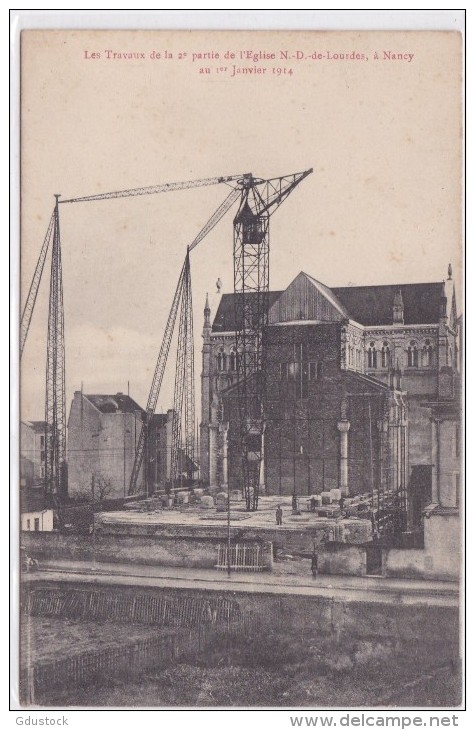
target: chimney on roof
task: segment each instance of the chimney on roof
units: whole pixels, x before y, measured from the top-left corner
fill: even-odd
[[[404,324],[404,307],[402,295],[400,288],[396,293],[394,297],[393,308],[393,324]]]

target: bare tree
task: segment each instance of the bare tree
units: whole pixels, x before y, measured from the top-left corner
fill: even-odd
[[[99,473],[93,473],[91,477],[90,494],[93,510],[96,506],[100,509],[104,500],[112,491],[112,484],[110,479]]]
[[[91,476],[91,480],[89,484],[84,486],[81,490],[75,493],[74,498],[78,502],[90,504],[93,508],[98,506],[100,508],[103,502],[109,495],[112,491],[112,481],[99,472],[94,472]]]

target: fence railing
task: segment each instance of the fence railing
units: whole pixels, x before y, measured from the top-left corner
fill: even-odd
[[[34,657],[25,657],[29,664],[20,671],[20,693],[22,705],[36,704],[53,690],[105,683],[112,677],[128,678],[136,676],[150,668],[168,665],[180,657],[197,655],[204,650],[214,636],[237,634],[257,630],[261,620],[255,610],[241,609],[237,603],[220,597],[215,598],[206,596],[167,598],[151,594],[125,595],[89,590],[39,588],[30,591],[22,607],[25,614],[90,620],[134,622],[171,627],[168,632],[131,642],[118,647],[108,647],[43,662],[36,662]]]
[[[228,559],[228,544],[218,544],[218,554],[216,568],[224,570],[229,568],[235,571],[250,571],[259,572],[264,570],[268,567],[265,553],[261,545],[248,545],[240,543],[231,546]]]
[[[123,622],[133,622],[164,626],[189,627],[222,621],[231,622],[240,620],[241,612],[237,603],[220,596],[179,596],[175,597],[146,593],[135,594],[86,589],[71,589],[37,588],[27,592],[23,606],[24,613],[32,615]]]

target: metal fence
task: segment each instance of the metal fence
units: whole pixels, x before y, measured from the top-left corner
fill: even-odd
[[[208,623],[240,621],[241,611],[235,600],[231,601],[221,596],[181,595],[176,597],[159,595],[151,593],[119,593],[112,591],[84,589],[73,589],[35,588],[27,593],[24,600],[23,608],[24,614],[91,620],[102,620],[128,623],[133,622],[164,626],[190,627]]]
[[[218,544],[218,556],[216,568],[224,570],[229,568],[235,571],[250,571],[259,572],[264,570],[268,567],[266,563],[266,557],[262,545],[248,545],[239,543],[231,546],[228,561],[228,544]]]

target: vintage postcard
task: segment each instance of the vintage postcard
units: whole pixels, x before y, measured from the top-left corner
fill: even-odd
[[[461,601],[463,476],[462,398],[463,356],[462,102],[463,42],[459,31],[98,31],[77,30],[24,30],[21,34],[21,196],[20,631],[19,694],[23,708],[463,708]]]

